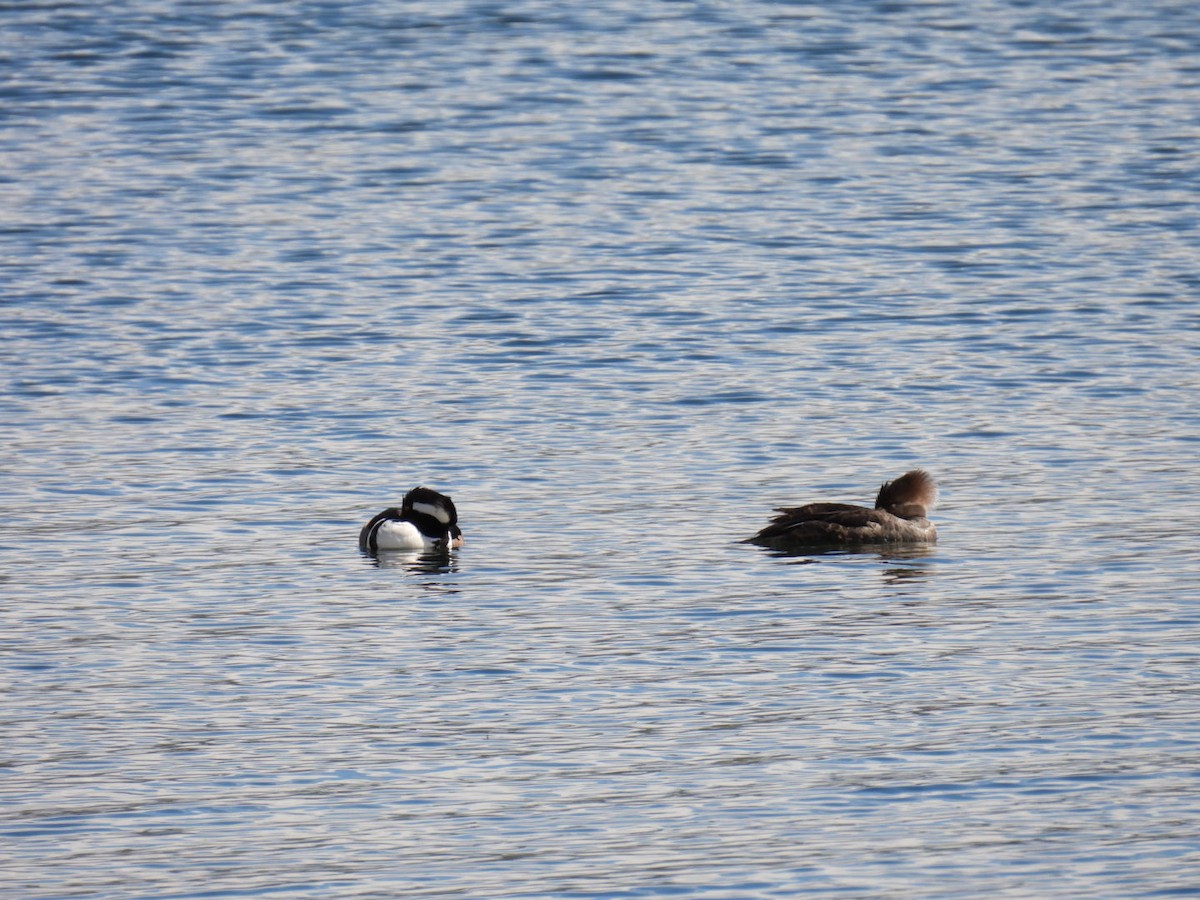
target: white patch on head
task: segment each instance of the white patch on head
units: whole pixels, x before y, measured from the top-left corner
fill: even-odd
[[[443,506],[419,502],[412,503],[412,511],[432,516],[438,520],[441,524],[446,525],[450,523],[450,515]]]

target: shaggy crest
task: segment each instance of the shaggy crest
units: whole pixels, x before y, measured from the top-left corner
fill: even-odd
[[[431,516],[437,520],[442,526],[457,523],[457,513],[451,498],[431,489],[423,487],[417,487],[409,491],[404,498],[402,503],[404,511]]]
[[[933,479],[925,470],[917,469],[908,472],[895,480],[882,484],[875,503],[875,509],[883,509],[897,516],[904,518],[924,517],[933,508],[937,495],[937,490]]]

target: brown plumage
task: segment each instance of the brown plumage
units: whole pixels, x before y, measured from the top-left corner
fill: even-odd
[[[936,499],[936,486],[931,476],[923,470],[917,469],[881,486],[874,508],[836,503],[819,502],[797,507],[777,508],[771,523],[745,542],[780,549],[819,545],[936,542],[936,528],[926,517]]]

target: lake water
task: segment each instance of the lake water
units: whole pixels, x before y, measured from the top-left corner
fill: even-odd
[[[1191,2],[555,2],[33,3],[0,8],[0,429],[6,448],[0,484],[0,892],[11,898],[384,898],[1135,897],[1200,895],[1200,239],[1200,7]],[[783,556],[735,542],[763,526],[772,506],[823,499],[870,503],[880,483],[920,464],[940,480],[939,544],[922,550]],[[454,495],[468,543],[447,562],[360,556],[358,527],[417,483]]]

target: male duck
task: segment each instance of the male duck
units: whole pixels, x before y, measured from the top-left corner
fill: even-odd
[[[462,533],[457,523],[457,511],[451,498],[429,488],[415,487],[404,496],[401,509],[389,508],[372,518],[362,529],[359,536],[359,545],[362,552],[373,553],[382,550],[441,550],[461,547],[463,543]]]
[[[770,524],[744,542],[784,550],[816,545],[858,545],[862,544],[936,542],[936,526],[925,517],[937,498],[934,479],[924,470],[916,469],[882,485],[873,508],[837,503],[819,502],[791,508],[778,508]]]

